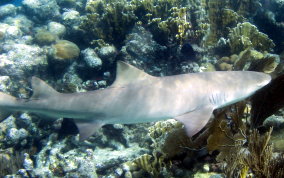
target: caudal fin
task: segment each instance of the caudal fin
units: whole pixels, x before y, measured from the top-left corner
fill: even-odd
[[[0,92],[0,122],[5,119],[12,114],[12,113],[13,112],[8,109],[6,109],[10,106],[15,104],[16,100],[16,98],[12,96],[2,92]]]

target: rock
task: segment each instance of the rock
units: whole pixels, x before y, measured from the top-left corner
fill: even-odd
[[[105,80],[102,80],[98,81],[99,88],[100,87],[106,87],[107,86],[107,82]]]
[[[115,171],[115,175],[119,177],[122,176],[123,172],[124,171],[120,168],[117,168]]]
[[[29,174],[28,173],[25,169],[19,169],[17,173],[19,176],[24,177],[28,177],[31,175]]]
[[[48,31],[42,30],[41,30],[37,32],[35,36],[35,39],[34,39],[36,43],[38,43],[40,45],[49,45],[55,42],[57,38],[57,36],[52,33]]]
[[[104,72],[103,75],[104,79],[109,79],[111,76],[110,72],[106,71],[108,72]]]
[[[68,26],[77,26],[81,23],[80,20],[80,13],[77,11],[73,10],[69,10],[69,11],[63,13],[62,15],[63,23]]]
[[[2,120],[2,122],[0,122],[0,133],[2,132],[6,132],[8,130],[12,128],[16,128],[16,123],[15,125],[16,118],[12,116],[7,117],[5,120],[5,118],[1,118]]]
[[[73,9],[76,5],[76,0],[57,0],[57,1],[60,6],[63,6],[71,8],[73,7]]]
[[[59,37],[63,37],[65,35],[66,31],[66,30],[65,26],[59,23],[55,22],[49,22],[48,25],[48,31],[52,33],[53,34],[57,35]]]
[[[106,141],[102,146],[96,139],[95,141],[87,140],[83,143],[78,143],[78,136],[69,136],[62,139],[60,141],[56,139],[57,134],[52,134],[45,140],[46,142],[42,144],[42,149],[37,154],[33,160],[34,162],[34,168],[28,171],[32,177],[101,177],[113,175],[123,175],[124,172],[120,165],[148,152],[148,150],[139,145],[138,142],[145,145],[136,139],[141,137],[141,130],[130,129],[128,130],[124,128],[123,133],[129,135],[128,139],[125,135],[124,138],[131,142],[127,148],[121,145],[118,140],[113,140],[113,132],[108,133],[109,137],[108,139],[102,138],[99,135],[105,138],[104,134],[98,134],[99,138],[93,138],[100,140],[104,139]],[[145,127],[141,127],[144,131],[143,135],[147,134]],[[114,147],[113,145],[119,145],[120,144],[121,146]],[[23,167],[27,169],[29,166]],[[138,169],[132,167],[131,169]],[[26,158],[28,162],[30,161]]]
[[[181,73],[195,73],[200,71],[200,67],[199,67],[198,63],[189,61],[187,62],[182,62],[181,65]]]
[[[50,51],[52,58],[55,60],[63,62],[69,62],[73,60],[78,58],[80,51],[80,50],[76,44],[72,42],[65,40],[59,40],[57,43],[52,46],[52,51]]]
[[[224,177],[223,174],[212,174],[212,176],[211,174],[209,178],[223,178]]]
[[[29,154],[25,153],[24,155],[24,159],[23,166],[26,170],[32,170],[34,168],[33,163],[34,162],[30,159]]]
[[[23,34],[19,27],[9,25],[5,23],[0,23],[0,30],[2,33],[2,38],[4,38],[6,40],[12,40],[20,38]]]
[[[12,84],[10,77],[8,76],[0,76],[0,91],[4,92],[8,92],[9,91],[9,87],[10,89]]]
[[[5,35],[5,33],[1,31],[0,32],[0,40],[4,39]],[[1,51],[0,50],[0,52],[1,52]]]
[[[16,15],[17,7],[12,4],[8,4],[6,5],[0,6],[0,19],[8,16],[14,16]]]
[[[24,15],[18,15],[14,17],[9,17],[5,18],[3,22],[12,26],[14,26],[20,29],[23,33],[28,34],[30,33],[32,28],[33,28],[34,24],[31,20],[30,20]]]
[[[56,0],[23,0],[22,5],[23,3],[23,7],[26,13],[27,14],[28,14],[36,20],[43,21],[47,20],[56,19],[60,17],[59,7],[57,4]]]
[[[209,164],[204,164],[202,169],[203,169],[204,172],[209,172],[210,170]]]
[[[107,61],[110,63],[114,62],[115,58],[117,54],[117,51],[115,47],[111,45],[112,46],[105,46],[99,49],[98,51],[98,55],[102,60]]]
[[[100,69],[102,65],[102,61],[97,55],[93,49],[89,48],[86,49],[82,51],[81,52],[81,53],[83,57],[84,58],[82,58],[87,65],[88,67],[96,69]]]
[[[80,78],[76,72],[76,62],[74,62],[67,68],[65,74],[63,76],[62,81],[65,85],[65,89],[70,92],[79,92],[83,90],[81,90],[82,82],[83,82],[81,78]]]
[[[23,128],[27,128],[31,127],[33,123],[32,122],[32,117],[26,113],[22,113],[24,114],[21,114],[19,118],[17,118],[16,122],[19,127]]]
[[[1,54],[0,57],[0,74],[2,75],[6,75],[23,78],[24,77],[32,76],[36,73],[38,74],[42,72],[46,72],[47,64],[47,58],[45,54],[44,50],[37,46],[22,44],[8,44],[3,47],[5,53]]]
[[[165,74],[170,75],[172,75],[166,71],[170,71],[167,67],[166,61],[161,62],[163,61],[161,60],[168,58],[164,55],[166,55],[167,47],[163,46],[159,44],[153,39],[153,35],[151,33],[141,26],[135,26],[131,33],[128,34],[126,38],[126,44],[121,48],[119,58],[120,60],[127,61],[137,67],[142,69],[146,72],[152,75],[161,76]],[[164,63],[165,65],[163,66],[159,65],[160,63]]]
[[[6,141],[7,139],[8,144],[15,145],[20,141],[24,139],[28,136],[28,132],[24,129],[23,128],[18,130],[19,129],[14,128],[10,128],[12,129],[9,129],[6,136]]]

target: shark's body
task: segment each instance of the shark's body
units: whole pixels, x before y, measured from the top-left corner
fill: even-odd
[[[32,81],[32,85],[34,92],[33,96],[27,100],[21,100],[0,92],[0,109],[7,111],[24,111],[42,114],[53,117],[65,117],[74,119],[79,129],[81,139],[86,138],[94,133],[96,129],[105,124],[114,124],[118,123],[122,124],[150,122],[174,118],[184,123],[188,135],[191,136],[198,132],[208,122],[213,110],[239,101],[251,95],[257,90],[266,85],[271,79],[269,75],[256,72],[235,71],[229,72],[210,72],[187,74],[163,77],[157,77],[151,76],[134,67],[122,62],[118,62],[117,74],[117,78],[113,85],[105,89],[92,91],[83,93],[77,93],[67,94],[59,93],[38,78],[33,77]]]

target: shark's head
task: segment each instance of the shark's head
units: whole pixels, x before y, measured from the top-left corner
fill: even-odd
[[[234,97],[238,98],[239,96],[239,100],[243,99],[252,95],[258,90],[268,84],[271,80],[271,76],[267,74],[259,72],[243,71],[243,72],[239,79],[235,79],[238,80],[240,82],[238,87],[239,89],[239,91],[234,94],[239,95]]]
[[[214,98],[214,95],[211,96],[212,99],[214,104],[217,105],[217,108],[223,107],[242,100],[252,95],[258,90],[268,84],[271,80],[271,76],[267,74],[259,72],[243,71],[235,71],[237,72],[227,73],[225,78],[229,79],[226,86],[222,86],[221,91],[221,96],[217,97]]]
[[[267,74],[259,72],[249,72],[251,73],[247,76],[248,80],[248,84],[249,84],[247,89],[249,93],[254,93],[254,92],[268,84],[271,80],[271,76]]]

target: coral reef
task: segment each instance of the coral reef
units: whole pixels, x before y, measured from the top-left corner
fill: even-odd
[[[52,48],[51,55],[54,60],[61,61],[67,61],[75,59],[77,59],[79,55],[80,51],[80,50],[77,45],[69,41],[65,40],[60,40],[55,43]]]
[[[258,31],[257,27],[248,22],[244,22],[246,23],[241,23],[237,25],[237,27],[231,29],[229,35],[228,33],[230,49],[233,54],[238,53],[244,50],[252,48],[258,51],[262,52],[266,51],[269,52],[275,45],[271,39],[269,39],[267,35]]]
[[[246,121],[242,118],[246,110],[248,109],[244,102],[242,103],[238,103],[234,109],[221,111],[209,125],[209,131],[210,135],[207,141],[207,149],[210,151],[219,150],[220,152],[217,157],[217,161],[225,163],[224,166],[224,172],[227,177],[246,177],[250,171],[257,177],[269,177],[273,175],[280,178],[283,174],[283,158],[281,154],[280,155],[273,152],[273,147],[270,141],[272,131],[272,127],[264,134],[260,134],[258,130],[250,130],[250,128]],[[278,144],[276,148],[279,148],[279,138],[274,137],[272,141]]]
[[[82,51],[81,52],[82,56],[83,54],[83,59],[88,67],[93,68],[100,69],[102,65],[102,61],[97,55],[93,49],[89,48],[86,49]]]
[[[238,0],[240,1],[229,0],[228,2],[230,7],[236,12],[241,15],[247,18],[250,18],[256,15],[257,11],[261,8],[261,5],[259,0]]]
[[[57,22],[49,22],[48,25],[48,31],[55,35],[57,35],[59,37],[63,37],[66,33],[66,27],[63,25]]]
[[[135,26],[130,34],[126,36],[126,44],[121,48],[119,56],[118,56],[120,60],[127,61],[130,63],[135,64],[139,67],[143,68],[146,72],[151,74],[160,76],[161,75],[166,75],[161,73],[169,70],[165,70],[167,66],[158,66],[158,64],[164,62],[162,61],[167,59],[166,56],[167,52],[166,51],[166,47],[158,44],[157,42],[153,40],[153,35],[143,27],[138,25],[139,26]],[[153,65],[155,62],[155,68]],[[160,69],[163,68],[165,69]]]
[[[2,40],[4,38],[5,34],[4,32],[0,31],[0,40]]]
[[[177,144],[170,144],[168,148],[168,144],[165,142],[170,142],[167,140],[169,136],[174,135],[173,133],[177,132],[180,133],[184,132],[183,128],[181,123],[177,121],[171,119],[171,120],[164,121],[160,121],[156,123],[153,126],[149,127],[149,134],[153,141],[155,149],[156,150],[164,153],[171,157],[172,155],[170,154],[177,154],[180,152],[177,150],[181,149],[179,147],[180,145],[178,144],[179,140],[175,140],[177,141]],[[182,134],[185,135],[185,133]]]
[[[0,19],[8,16],[15,16],[16,14],[17,8],[12,4],[6,4],[8,5],[0,6]]]
[[[111,63],[113,63],[115,60],[116,54],[117,56],[117,51],[115,47],[111,45],[107,46],[103,46],[97,50],[97,53],[100,58],[106,62]]]
[[[192,72],[223,70],[249,70],[269,73],[274,78],[272,82],[253,96],[250,105],[242,103],[215,111],[215,117],[198,134],[191,138],[186,137],[182,124],[174,120],[170,120],[153,123],[130,125],[106,125],[96,134],[83,142],[78,142],[77,129],[71,121],[65,118],[43,122],[40,116],[24,113],[16,113],[11,116],[4,115],[0,120],[0,175],[8,177],[158,177],[224,177],[223,173],[228,177],[283,177],[283,111],[278,109],[283,108],[283,69],[284,49],[283,0],[222,0],[76,0],[23,0],[22,6],[11,4],[0,6],[0,91],[22,98],[28,98],[32,93],[28,81],[31,76],[38,76],[43,78],[61,92],[80,92],[108,87],[115,78],[115,64],[117,60],[123,60],[155,76],[164,76]],[[274,126],[273,131],[268,128]]]
[[[206,45],[215,45],[219,39],[221,37],[225,37],[228,33],[228,27],[233,27],[237,25],[238,23],[243,22],[243,17],[238,14],[232,10],[227,7],[227,1],[209,0],[207,5],[208,11],[209,21],[210,27],[210,31],[207,37],[206,41]]]
[[[113,3],[107,3],[104,1],[98,0],[100,1],[89,1],[86,7],[86,11],[91,12],[87,16],[87,18],[80,27],[85,30],[91,40],[96,40],[101,39],[107,42],[111,42],[115,44],[123,41],[125,36],[127,32],[134,24],[136,19],[133,13],[132,6],[125,1],[110,1]]]
[[[23,0],[22,5],[23,3],[23,7],[26,13],[31,15],[32,17],[33,15],[34,20],[40,21],[43,20],[43,21],[51,19],[55,19],[59,17],[60,16],[59,7],[57,4],[56,0]]]
[[[47,58],[45,54],[44,53],[43,49],[37,46],[28,45],[24,44],[7,44],[3,46],[3,51],[7,53],[0,54],[1,63],[0,65],[0,69],[1,75],[5,75],[17,77],[30,76],[34,75],[36,73],[40,73],[44,71],[46,71],[47,65]]]
[[[20,169],[22,168],[22,166],[24,159],[22,154],[18,152],[14,152],[14,154],[12,149],[8,149],[10,150],[4,150],[6,151],[0,150],[0,174],[1,176],[5,175],[14,174]]]
[[[257,71],[267,73],[277,73],[276,69],[280,63],[280,58],[278,55],[267,53],[262,53],[255,50],[249,49],[243,51],[238,55],[234,54],[229,57],[225,56],[218,60],[217,64],[216,62],[216,67],[220,70],[228,71],[229,70],[242,70]]]
[[[133,161],[136,165],[144,170],[150,174],[151,176],[156,177],[161,174],[162,168],[167,166],[165,164],[163,161],[163,157],[160,155],[156,154],[153,156],[145,154],[137,158]]]
[[[154,35],[155,40],[162,44],[164,44],[171,38],[181,42],[185,39],[185,33],[191,27],[186,18],[188,9],[182,6],[185,2],[173,0],[169,1],[163,0],[144,0],[140,1],[136,0],[129,2],[123,0],[121,1],[111,1],[107,3],[103,1],[89,1],[85,10],[89,12],[85,21],[81,27],[84,30],[95,40],[101,39],[108,43],[110,42],[116,45],[121,43],[125,38],[128,31],[133,28],[134,24],[140,24],[147,25],[151,30]]]
[[[38,43],[40,45],[49,45],[55,42],[57,38],[58,37],[50,32],[42,30],[41,30],[39,31],[35,34],[35,39],[34,39],[36,43]]]

